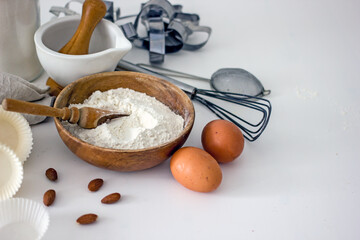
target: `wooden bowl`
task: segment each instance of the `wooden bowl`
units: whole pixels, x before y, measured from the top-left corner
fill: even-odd
[[[55,118],[55,124],[61,138],[67,147],[77,156],[87,162],[96,166],[108,169],[120,171],[134,171],[141,170],[153,167],[168,159],[172,154],[184,144],[190,133],[193,126],[195,115],[193,104],[187,95],[180,89],[176,86],[164,80],[146,74],[131,72],[106,72],[83,77],[67,86],[61,91],[56,100],[54,106],[58,108],[66,107],[70,104],[81,103],[91,95],[95,90],[105,91],[118,88],[129,88],[146,94],[155,98],[166,105],[176,113],[180,115],[184,118],[184,129],[178,137],[170,142],[154,147],[136,150],[124,150],[104,148],[92,145],[81,140],[73,135],[63,127],[60,119]]]

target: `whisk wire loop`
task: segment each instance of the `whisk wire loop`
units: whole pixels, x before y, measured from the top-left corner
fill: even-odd
[[[197,100],[204,105],[218,117],[221,119],[225,119],[231,121],[240,128],[243,132],[244,136],[247,140],[251,142],[256,140],[263,132],[268,124],[272,109],[270,101],[262,98],[236,93],[221,92],[217,91],[200,89],[195,88],[190,94],[191,99]],[[199,95],[203,95],[207,97],[212,97],[224,101],[229,102],[248,108],[252,109],[261,113],[260,119],[254,123],[250,122],[239,116],[229,111],[214,103],[207,100]]]

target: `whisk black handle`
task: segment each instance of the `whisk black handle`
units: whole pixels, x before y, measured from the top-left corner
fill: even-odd
[[[158,73],[139,66],[137,65],[124,60],[120,60],[117,66],[117,67],[122,69],[124,70],[138,72],[147,74],[163,79],[172,83],[179,87],[186,92],[193,93],[196,88],[192,86],[164,75]]]

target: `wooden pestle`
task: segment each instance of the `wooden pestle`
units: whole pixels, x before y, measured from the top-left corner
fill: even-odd
[[[91,37],[94,30],[96,26],[106,14],[106,7],[105,3],[101,0],[86,0],[83,4],[82,10],[82,14],[81,18],[80,23],[75,33],[68,43],[62,47],[59,51],[60,53],[76,55],[88,54],[89,46]],[[50,87],[50,95],[56,96],[60,93],[64,86],[59,85],[56,81],[49,77],[46,83],[46,85]]]

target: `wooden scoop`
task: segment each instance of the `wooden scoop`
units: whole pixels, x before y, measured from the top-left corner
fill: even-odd
[[[60,53],[75,55],[79,55],[88,54],[89,46],[91,37],[94,30],[96,26],[106,14],[106,7],[105,3],[101,0],[86,0],[83,4],[82,10],[82,14],[81,18],[80,23],[75,33],[68,43],[59,50]],[[55,82],[52,78],[48,78],[46,85],[50,87],[50,95],[57,96],[64,87]]]
[[[69,122],[74,124],[77,123],[80,127],[88,129],[95,128],[108,120],[116,118],[125,116],[129,116],[129,114],[99,109],[88,107],[78,108],[74,107],[70,108],[65,107],[60,109],[38,104],[28,102],[14,99],[4,99],[2,103],[3,109],[10,111],[22,113],[52,117],[58,117]]]

